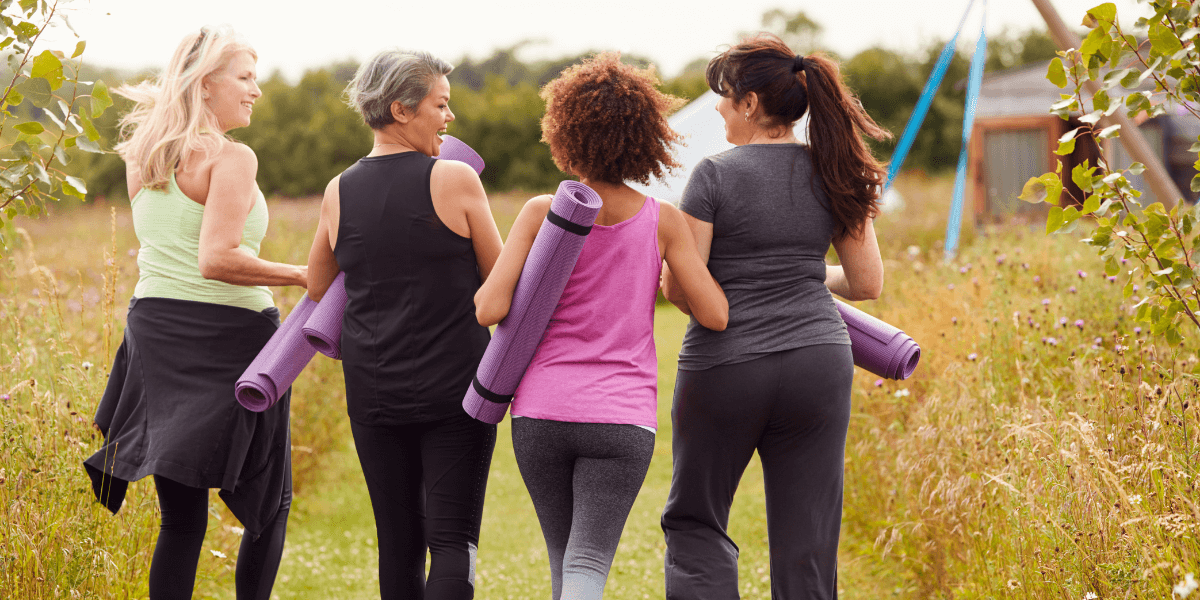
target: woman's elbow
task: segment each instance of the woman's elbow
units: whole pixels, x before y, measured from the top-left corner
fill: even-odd
[[[475,313],[478,323],[483,326],[489,326],[496,325],[507,316],[510,307],[506,304],[501,307],[501,302],[491,301],[477,294],[475,298],[475,303],[476,309]]]
[[[706,328],[718,332],[723,331],[727,328],[729,318],[728,307],[727,303],[725,306],[716,310],[708,311],[702,317],[698,312],[694,315],[699,323]]]
[[[220,262],[210,253],[200,253],[198,257],[198,266],[200,274],[203,278],[211,280],[220,280],[222,272]]]

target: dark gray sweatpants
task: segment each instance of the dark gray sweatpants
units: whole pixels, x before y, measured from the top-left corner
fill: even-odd
[[[730,509],[738,483],[756,449],[763,465],[770,554],[772,599],[778,600],[836,599],[836,565],[841,516],[844,455],[854,368],[850,345],[817,345],[769,354],[755,360],[698,371],[678,371],[673,407],[673,478],[661,523],[666,537],[665,582],[667,600],[730,600],[739,598],[737,562],[739,549],[727,533]]]

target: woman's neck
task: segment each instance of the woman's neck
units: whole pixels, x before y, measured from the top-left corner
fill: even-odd
[[[596,225],[610,226],[624,221],[636,215],[644,203],[646,196],[624,183],[612,183],[581,178],[580,182],[592,189],[601,197],[603,204],[595,220]]]
[[[372,150],[367,156],[379,156],[413,151],[417,150],[410,144],[409,144],[402,134],[392,128],[373,131],[374,137],[374,144]]]

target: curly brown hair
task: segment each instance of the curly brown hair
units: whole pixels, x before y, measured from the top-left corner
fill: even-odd
[[[648,185],[651,176],[662,179],[669,170],[680,166],[671,155],[670,147],[683,138],[667,124],[666,114],[682,106],[685,100],[660,92],[657,88],[658,80],[651,69],[640,69],[621,62],[619,53],[605,52],[570,67],[542,88],[541,96],[548,104],[541,123],[543,141],[549,145],[554,162],[562,171],[583,178],[610,183],[630,181]]]

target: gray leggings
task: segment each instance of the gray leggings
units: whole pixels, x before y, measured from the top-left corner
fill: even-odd
[[[512,421],[513,444],[517,463],[534,505],[547,544],[552,580],[552,600],[589,600],[603,598],[603,591],[625,522],[646,475],[653,452],[655,435],[648,430],[632,425],[559,422],[530,418],[517,418]]]

